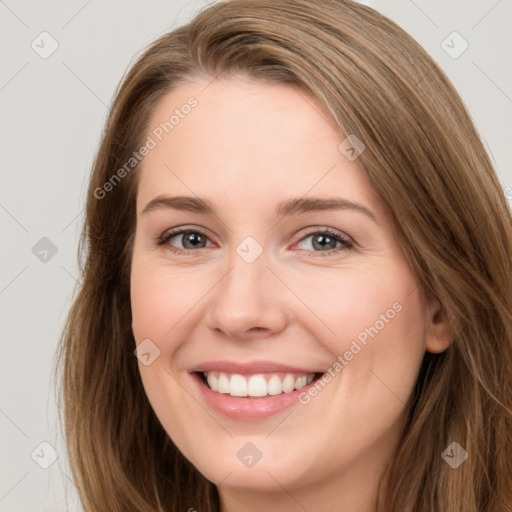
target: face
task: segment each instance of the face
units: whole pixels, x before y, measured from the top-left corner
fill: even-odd
[[[268,84],[244,78],[223,78],[212,81],[184,83],[167,95],[154,111],[147,134],[155,143],[141,164],[137,201],[137,223],[131,274],[131,298],[134,337],[139,348],[139,367],[145,391],[162,425],[179,449],[207,478],[225,488],[248,490],[306,489],[335,482],[353,472],[382,467],[399,438],[406,403],[411,394],[425,350],[428,336],[428,308],[397,240],[389,214],[352,152],[338,149],[345,137],[315,99],[289,86]],[[175,113],[172,129],[164,124]]]

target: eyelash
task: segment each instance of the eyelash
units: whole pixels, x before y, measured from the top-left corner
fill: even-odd
[[[318,228],[305,234],[299,241],[299,243],[310,236],[320,234],[327,235],[343,245],[335,249],[331,249],[324,251],[318,251],[302,249],[311,252],[316,253],[317,256],[329,256],[347,249],[351,249],[355,246],[346,236],[339,232],[330,228]],[[185,234],[196,233],[208,239],[205,233],[197,229],[179,229],[166,232],[157,238],[157,245],[160,246],[167,244],[170,239],[178,235]],[[168,249],[175,254],[188,255],[190,256],[198,254],[204,248],[196,249],[179,249],[169,245]]]

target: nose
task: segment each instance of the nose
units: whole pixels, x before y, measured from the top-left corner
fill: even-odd
[[[252,262],[248,263],[234,251],[229,263],[228,271],[213,289],[206,315],[206,323],[212,329],[223,333],[230,338],[240,340],[267,337],[283,330],[288,320],[287,310],[285,300],[291,301],[285,286],[268,267],[268,260],[265,256],[265,252]]]

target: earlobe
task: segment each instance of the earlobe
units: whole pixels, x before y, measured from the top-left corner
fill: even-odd
[[[425,340],[425,350],[434,354],[442,353],[453,343],[454,337],[454,333],[445,310],[442,304],[437,298],[433,298],[429,306],[427,313],[427,324]]]

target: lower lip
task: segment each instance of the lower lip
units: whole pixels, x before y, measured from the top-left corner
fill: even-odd
[[[298,400],[300,394],[308,391],[309,387],[313,386],[317,379],[313,380],[310,384],[298,390],[288,393],[282,393],[278,395],[269,395],[255,398],[249,397],[233,397],[228,394],[223,394],[212,391],[202,380],[201,376],[195,372],[190,375],[196,382],[207,404],[214,410],[228,417],[239,420],[256,420],[268,418],[300,402]]]

